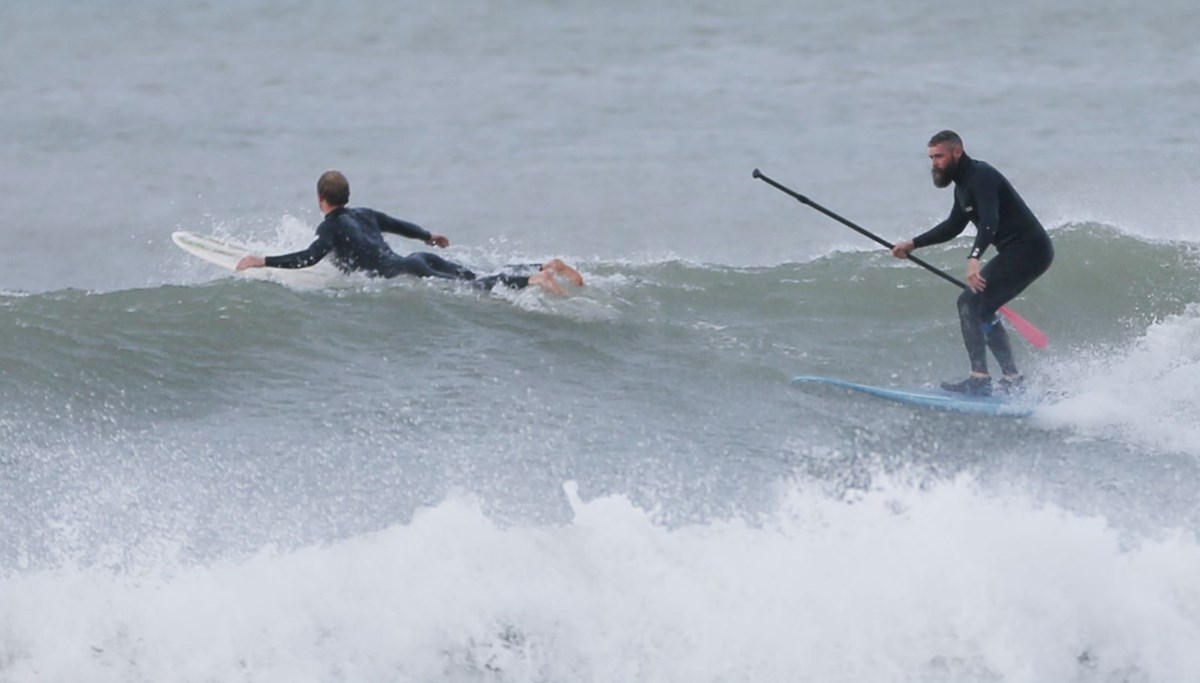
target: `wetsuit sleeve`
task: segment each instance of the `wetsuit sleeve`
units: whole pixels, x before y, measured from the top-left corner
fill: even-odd
[[[973,182],[972,193],[976,205],[977,215],[976,227],[977,231],[976,238],[968,258],[980,258],[985,250],[994,242],[999,225],[999,212],[1001,185],[1002,179],[999,173],[988,168],[991,172],[978,172]]]
[[[968,222],[968,217],[956,201],[948,218],[929,230],[913,239],[915,247],[919,248],[946,242],[962,233]]]
[[[423,241],[428,241],[432,236],[430,232],[413,223],[392,217],[382,212],[374,211],[373,212],[377,220],[377,224],[381,231],[400,235],[406,237]]]
[[[291,269],[305,268],[314,265],[324,258],[335,247],[332,232],[324,223],[317,230],[317,239],[305,250],[277,256],[269,256],[265,258],[265,266],[269,267]]]

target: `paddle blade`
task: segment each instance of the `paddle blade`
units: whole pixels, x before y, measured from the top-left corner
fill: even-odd
[[[1047,336],[1027,320],[1022,317],[1012,310],[1005,306],[1000,308],[999,312],[1004,316],[1017,332],[1033,346],[1040,349],[1045,348],[1049,345]]]

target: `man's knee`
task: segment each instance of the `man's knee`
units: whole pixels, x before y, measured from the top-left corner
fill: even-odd
[[[986,293],[976,293],[966,289],[956,300],[960,318],[973,320],[982,324],[991,322],[997,318],[999,307],[990,301]]]
[[[978,318],[978,313],[981,302],[981,297],[977,294],[969,290],[964,290],[957,299],[957,307],[960,317],[964,319],[973,318]]]

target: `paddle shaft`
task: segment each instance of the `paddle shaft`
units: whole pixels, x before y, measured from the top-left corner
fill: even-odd
[[[843,217],[831,211],[761,173],[758,169],[754,169],[752,176],[763,181],[788,195],[889,249],[894,248],[893,244]],[[1048,339],[1044,333],[1031,323],[1006,306],[1001,306],[998,310],[1014,327],[1019,334],[1037,348],[1045,348],[1048,344]],[[909,254],[907,259],[964,290],[969,289],[967,284],[919,258]]]
[[[761,180],[810,207],[837,221],[889,249],[894,248],[893,244],[804,196],[779,183],[755,169],[753,173],[753,177]],[[919,258],[910,254],[907,259],[945,280],[963,289],[967,289],[968,285],[964,282]]]

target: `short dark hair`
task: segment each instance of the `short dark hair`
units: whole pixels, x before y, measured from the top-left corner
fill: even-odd
[[[329,170],[322,174],[317,183],[317,190],[318,196],[332,206],[343,206],[348,203],[350,192],[348,180],[339,170]]]
[[[963,147],[963,142],[960,136],[955,132],[951,130],[942,130],[932,136],[929,141],[928,146],[932,147],[936,145],[949,144],[953,147]]]

